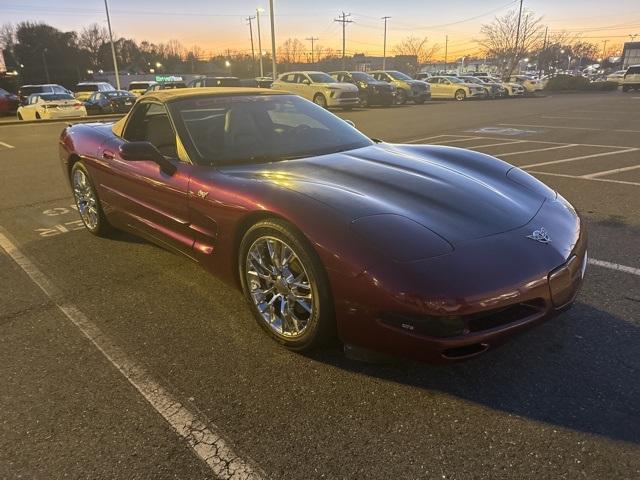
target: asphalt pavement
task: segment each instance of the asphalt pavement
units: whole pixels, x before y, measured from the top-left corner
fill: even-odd
[[[589,269],[575,308],[473,361],[446,366],[411,363],[366,364],[347,359],[338,347],[307,355],[288,352],[267,338],[254,321],[239,292],[205,273],[195,264],[124,232],[107,240],[84,232],[57,159],[57,138],[64,124],[0,125],[0,474],[0,478],[200,479],[209,478],[332,479],[603,479],[640,479],[640,117],[640,95],[613,92],[505,100],[457,102],[435,101],[419,106],[361,109],[342,114],[368,135],[391,142],[436,143],[483,151],[526,169],[558,191],[581,211],[589,231]],[[169,396],[218,439],[205,455],[182,420],[162,402]],[[220,468],[205,458],[222,459]]]

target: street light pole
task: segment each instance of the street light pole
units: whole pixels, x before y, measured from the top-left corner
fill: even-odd
[[[445,76],[447,72],[447,66],[448,60],[447,55],[448,57],[448,35],[446,35],[445,38],[445,45],[444,64],[444,72]]]
[[[258,39],[259,57],[260,77],[264,77],[263,63],[262,52],[261,41],[260,18],[260,14],[261,8],[257,8],[256,11],[257,26],[258,34]]]
[[[277,73],[276,50],[275,29],[273,1],[274,0],[270,0],[270,16],[271,32],[272,54],[272,79],[276,81]]]
[[[42,51],[42,55],[43,65],[45,73],[47,83],[51,83],[50,81],[50,77],[47,63],[45,53],[49,50],[45,47]]]
[[[306,40],[311,41],[311,64],[314,64],[314,42],[320,38],[316,37],[312,37],[306,38]]]
[[[383,58],[382,69],[386,71],[386,55],[387,35],[387,20],[392,17],[388,16],[381,17],[384,21],[384,32],[383,53]]]
[[[107,20],[111,46],[114,68],[116,83],[116,87],[119,91],[121,87],[118,68],[116,56],[115,46],[113,40],[112,30],[111,25],[109,12],[108,1],[104,0]]]
[[[254,43],[252,29],[252,19],[257,18],[252,16],[249,16],[245,19],[247,19],[250,29],[251,50],[252,52],[252,73],[255,77],[255,56]]]

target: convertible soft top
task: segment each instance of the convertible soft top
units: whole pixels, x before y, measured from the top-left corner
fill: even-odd
[[[288,94],[288,92],[269,90],[271,89],[240,87],[201,87],[199,88],[189,88],[161,90],[147,94],[142,97],[138,101],[152,99],[164,103],[192,97],[209,96],[251,95],[275,95]],[[117,136],[121,136],[128,115],[125,116],[113,124],[112,131]]]

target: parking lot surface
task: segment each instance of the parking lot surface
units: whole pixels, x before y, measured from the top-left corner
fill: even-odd
[[[560,192],[581,211],[589,232],[589,265],[584,286],[573,309],[475,360],[444,367],[404,362],[369,364],[346,359],[338,346],[306,356],[286,351],[267,338],[255,323],[239,292],[205,273],[197,265],[128,234],[119,233],[108,239],[97,238],[84,231],[57,159],[57,138],[64,124],[0,125],[0,470],[0,478],[266,478],[279,479],[348,478],[387,479],[603,478],[640,479],[640,116],[640,96],[615,92],[608,94],[576,94],[494,101],[432,102],[419,106],[361,109],[342,114],[366,134],[389,142],[432,143],[479,150],[523,168]]]

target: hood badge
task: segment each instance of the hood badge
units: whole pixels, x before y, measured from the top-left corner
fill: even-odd
[[[544,244],[547,244],[551,242],[551,239],[548,233],[543,226],[539,228],[541,229],[535,230],[531,233],[533,234],[527,235],[527,238],[537,241]]]
[[[196,194],[199,197],[204,200],[208,196],[209,192],[208,191],[198,190]]]

